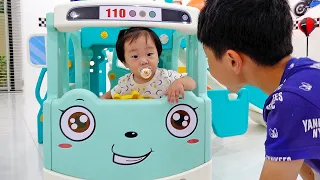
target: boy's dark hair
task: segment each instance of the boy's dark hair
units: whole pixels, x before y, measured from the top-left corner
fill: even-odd
[[[142,27],[132,27],[128,29],[121,30],[118,36],[118,39],[116,45],[116,50],[118,58],[121,62],[125,62],[124,50],[124,46],[125,42],[130,41],[130,43],[135,40],[139,38],[142,34],[143,35],[147,38],[149,36],[154,41],[158,54],[159,58],[162,52],[162,44],[159,38],[155,32],[148,28]]]
[[[217,59],[220,59],[227,50],[230,49],[243,53],[251,57],[256,64],[264,66],[271,66],[276,64],[283,58],[291,54],[293,50],[292,41],[293,20],[291,15],[289,3],[285,0],[207,0],[206,3],[199,16],[198,31],[197,35],[200,42],[211,49],[212,49]]]

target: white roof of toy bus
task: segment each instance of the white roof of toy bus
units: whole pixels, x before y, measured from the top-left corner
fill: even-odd
[[[69,32],[78,30],[85,27],[131,27],[138,26],[154,28],[160,28],[173,29],[181,32],[187,34],[196,34],[197,31],[198,17],[200,11],[196,8],[187,6],[183,6],[175,4],[167,3],[160,1],[133,0],[102,0],[95,0],[93,1],[83,1],[69,2],[71,3],[57,5],[54,9],[54,26],[58,31],[63,32]],[[113,21],[109,20],[107,21],[101,20],[69,21],[66,18],[68,12],[72,9],[76,7],[106,6],[108,5],[115,5],[120,6],[122,5],[145,6],[149,7],[173,9],[186,11],[189,15],[191,20],[191,24],[183,23],[154,22],[130,21],[119,21],[115,20]]]

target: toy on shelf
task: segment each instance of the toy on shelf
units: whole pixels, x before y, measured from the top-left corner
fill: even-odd
[[[320,1],[318,0],[301,0],[297,2],[292,9],[292,10],[296,16],[300,17],[301,16],[305,15],[308,10],[313,8],[319,5],[320,5]]]
[[[316,27],[317,25],[317,23],[313,18],[307,17],[303,19],[299,22],[298,26],[299,28],[306,36],[307,43],[306,44],[306,57],[308,57],[308,53],[309,49],[308,50],[309,44],[309,36]]]
[[[132,1],[110,0],[108,1],[79,1],[56,6],[53,13],[47,13],[47,60],[48,78],[47,99],[44,103],[44,180],[64,180],[79,179],[102,180],[106,179],[119,180],[131,179],[136,180],[174,180],[189,179],[212,180],[212,168],[211,137],[212,129],[220,137],[240,135],[246,132],[248,125],[248,96],[244,88],[236,99],[229,100],[227,90],[215,90],[207,93],[207,65],[204,51],[196,36],[199,11],[197,8],[156,1]],[[177,70],[179,66],[178,61],[180,48],[186,48],[186,73],[196,81],[198,87],[192,91],[186,91],[184,98],[179,100],[178,104],[168,104],[166,95],[159,99],[149,99],[143,98],[136,92],[128,96],[118,96],[119,99],[107,100],[100,99],[97,87],[101,86],[100,71],[96,65],[104,61],[104,57],[112,62],[108,76],[110,80],[110,89],[117,84],[119,78],[130,71],[119,64],[115,46],[119,32],[124,28],[140,26],[149,27],[158,35],[161,40],[163,52],[160,58],[159,67],[169,69]],[[73,89],[69,88],[68,81],[68,46],[67,42],[69,38],[73,41],[75,72],[75,85]],[[140,99],[135,101],[122,99]]]

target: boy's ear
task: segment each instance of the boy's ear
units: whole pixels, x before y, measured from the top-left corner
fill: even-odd
[[[239,53],[233,50],[227,50],[226,54],[229,60],[229,62],[235,74],[239,74],[241,71],[242,66],[243,64],[243,60]]]

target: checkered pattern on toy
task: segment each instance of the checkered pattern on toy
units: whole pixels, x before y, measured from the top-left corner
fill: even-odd
[[[300,29],[299,28],[299,24],[301,21],[302,20],[298,21],[294,21],[294,25],[293,29],[296,30]],[[320,18],[313,18],[316,22],[316,28],[319,28],[320,26]]]
[[[46,18],[39,18],[39,27],[46,27]]]

